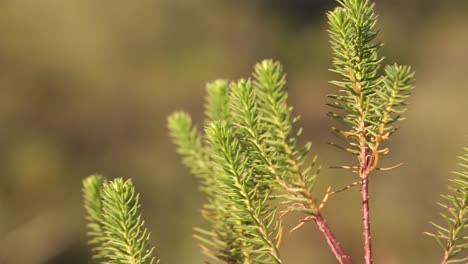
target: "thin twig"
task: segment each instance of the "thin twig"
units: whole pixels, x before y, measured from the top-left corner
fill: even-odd
[[[290,233],[298,229],[302,226],[307,222],[314,220],[318,226],[320,230],[324,236],[331,250],[340,264],[352,264],[349,255],[345,251],[330,228],[327,224],[320,211],[327,201],[331,192],[331,188],[327,188],[327,192],[320,205],[316,206],[314,200],[309,200],[310,206],[315,209],[309,211],[309,207],[302,203],[296,203],[281,213],[280,218],[281,218],[289,212],[293,210],[301,209],[308,212],[308,216],[301,220],[295,227],[290,230]],[[306,193],[310,195],[307,191],[306,189]]]
[[[357,185],[362,183],[362,181],[357,181],[355,182],[354,182],[342,188],[335,191],[333,191],[329,192],[330,195],[338,193],[344,191],[353,187]]]
[[[399,167],[405,164],[403,163],[399,163],[399,164],[389,167],[381,168],[377,167],[379,168],[376,168],[376,170],[383,171],[387,171],[398,168]]]

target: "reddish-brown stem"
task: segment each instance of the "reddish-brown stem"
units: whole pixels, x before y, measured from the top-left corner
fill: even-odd
[[[372,264],[373,262],[372,253],[371,232],[370,228],[369,205],[369,201],[368,184],[369,182],[368,175],[364,175],[366,176],[362,179],[362,187],[361,191],[362,199],[362,204],[363,226],[364,245],[365,263],[367,264]]]
[[[448,262],[448,258],[449,258],[448,254],[444,254],[444,257],[441,263],[442,264],[447,264]]]
[[[333,233],[328,225],[325,220],[320,213],[316,213],[313,218],[314,220],[317,224],[320,230],[324,236],[333,253],[340,264],[352,264],[350,258],[346,253],[341,245]]]
[[[369,202],[369,191],[368,193],[369,185],[369,173],[377,166],[378,160],[378,155],[379,141],[375,146],[375,148],[371,150],[367,145],[365,120],[365,115],[361,107],[359,111],[361,115],[361,118],[359,126],[359,132],[360,152],[359,159],[360,167],[359,172],[361,179],[361,191],[363,230],[364,246],[364,250],[365,264],[373,264],[372,250],[371,235],[370,225]]]

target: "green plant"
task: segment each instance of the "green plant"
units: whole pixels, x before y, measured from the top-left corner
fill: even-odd
[[[116,179],[110,182],[100,175],[92,175],[83,182],[83,193],[88,223],[90,242],[94,247],[94,253],[93,257],[102,263],[131,264],[143,264],[160,263],[153,255],[154,248],[148,245],[149,234],[145,226],[140,213],[139,194],[135,193],[135,188],[130,180],[125,181],[121,179]]]
[[[183,112],[177,112],[168,117],[168,128],[183,162],[197,178],[207,199],[201,214],[210,224],[208,229],[196,228],[194,237],[199,240],[201,251],[217,263],[283,263],[279,249],[283,235],[282,219],[292,212],[299,212],[304,216],[294,230],[311,221],[316,223],[338,263],[351,264],[351,259],[339,242],[322,214],[322,210],[331,196],[357,185],[361,186],[365,264],[373,263],[368,189],[370,176],[377,170],[390,170],[400,165],[385,169],[379,166],[380,159],[390,151],[382,146],[396,131],[395,123],[402,120],[401,114],[405,111],[406,101],[413,89],[414,74],[408,66],[391,65],[380,70],[384,59],[377,54],[382,42],[377,41],[376,16],[373,5],[367,0],[338,0],[340,6],[328,13],[329,31],[333,53],[333,70],[340,78],[331,82],[340,89],[330,97],[332,101],[328,105],[337,111],[328,114],[342,124],[332,129],[333,133],[344,140],[346,145],[329,143],[356,156],[357,164],[335,167],[349,170],[358,175],[357,181],[344,188],[333,191],[331,187],[323,195],[317,195],[314,187],[321,167],[316,165],[317,157],[310,157],[311,144],[299,145],[302,128],[296,128],[299,119],[287,102],[286,78],[280,63],[267,59],[255,66],[253,76],[233,82],[218,80],[208,84],[205,111],[204,134],[194,125],[190,116]],[[94,246],[95,257],[102,262],[121,263],[153,263],[153,248],[148,246],[148,235],[138,212],[140,205],[131,182],[118,179],[109,183],[100,176],[92,176],[84,182],[85,207],[88,213],[90,243]],[[455,256],[467,247],[462,232],[467,221],[466,212],[468,172],[462,172],[459,179],[453,179],[455,195],[445,196],[454,206],[443,205],[449,212],[443,215],[449,225],[448,229],[434,224],[439,231],[433,235],[445,250],[443,263],[463,262],[467,259],[456,260]]]
[[[453,172],[458,175],[458,178],[449,180],[454,184],[448,188],[452,194],[442,195],[442,196],[448,203],[438,203],[446,211],[440,215],[445,219],[445,227],[432,222],[432,225],[436,228],[437,232],[435,233],[426,232],[426,234],[435,238],[435,239],[444,251],[444,254],[442,264],[449,263],[465,263],[468,261],[468,257],[459,258],[459,254],[464,250],[468,248],[468,237],[465,228],[468,227],[468,148],[465,148],[465,154],[459,158],[463,161],[458,165],[463,169],[459,172]]]
[[[396,122],[402,120],[400,114],[406,110],[400,108],[406,105],[405,101],[413,87],[414,73],[406,66],[395,65],[386,67],[384,72],[379,72],[383,59],[378,54],[378,49],[382,46],[381,42],[376,41],[377,33],[375,27],[377,19],[372,6],[367,0],[352,0],[348,1],[338,1],[343,5],[328,14],[330,28],[329,32],[334,55],[333,62],[334,67],[333,71],[340,75],[342,79],[331,82],[342,89],[338,94],[329,96],[336,101],[328,105],[338,109],[342,114],[331,112],[329,115],[344,124],[344,129],[333,128],[334,133],[348,141],[348,146],[333,145],[349,152],[357,157],[357,164],[353,166],[342,166],[342,168],[348,168],[359,175],[361,184],[365,263],[373,263],[372,253],[369,206],[369,177],[374,170],[383,168],[378,167],[381,156],[388,153],[388,148],[381,147],[384,140],[388,140],[397,129],[392,126]]]

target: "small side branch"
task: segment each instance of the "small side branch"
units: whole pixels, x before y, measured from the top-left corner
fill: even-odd
[[[345,191],[346,190],[347,190],[359,184],[362,184],[362,181],[357,181],[355,182],[354,182],[342,188],[335,191],[330,191],[328,194],[330,195]]]
[[[291,231],[292,232],[298,229],[302,226],[307,222],[314,220],[318,226],[331,250],[335,256],[339,264],[352,264],[351,260],[349,256],[345,251],[328,225],[326,221],[321,214],[320,210],[327,201],[331,192],[330,188],[328,188],[327,193],[318,207],[310,200],[311,203],[315,209],[310,210],[309,207],[301,203],[297,203],[281,214],[280,218],[290,211],[295,210],[302,210],[307,212],[308,216],[301,220],[298,225],[294,227]]]

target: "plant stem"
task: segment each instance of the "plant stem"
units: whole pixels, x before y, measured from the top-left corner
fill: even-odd
[[[363,98],[361,92],[358,102],[359,102],[359,106],[358,110],[360,115],[359,126],[359,141],[360,145],[359,166],[359,173],[361,180],[361,194],[363,222],[364,253],[365,261],[366,264],[373,264],[371,236],[369,206],[369,174],[374,169],[378,161],[378,151],[379,143],[376,144],[375,149],[370,149],[367,145],[365,118],[366,120],[366,114],[362,106]]]
[[[361,153],[359,158],[360,162],[360,168],[359,172],[361,179],[361,190],[362,212],[363,227],[364,249],[365,264],[372,264],[373,262],[372,252],[371,233],[370,224],[369,201],[369,175],[371,171],[374,167],[374,163],[375,163],[378,156],[378,151],[374,151],[373,155],[367,154],[370,152],[367,146],[365,145],[363,137],[361,137]]]
[[[365,263],[368,264],[372,264],[373,262],[372,254],[371,235],[370,227],[369,206],[369,200],[368,185],[369,181],[368,176],[366,174],[362,181],[362,187],[361,191],[362,199],[362,203],[363,225],[364,247],[365,259]]]
[[[342,264],[352,264],[350,258],[346,253],[341,245],[322,216],[319,211],[318,213],[314,214],[313,220],[317,223],[319,229],[323,234],[327,242],[339,263]]]
[[[441,263],[442,264],[447,264],[448,262],[449,255],[446,253],[445,252],[444,257]]]

